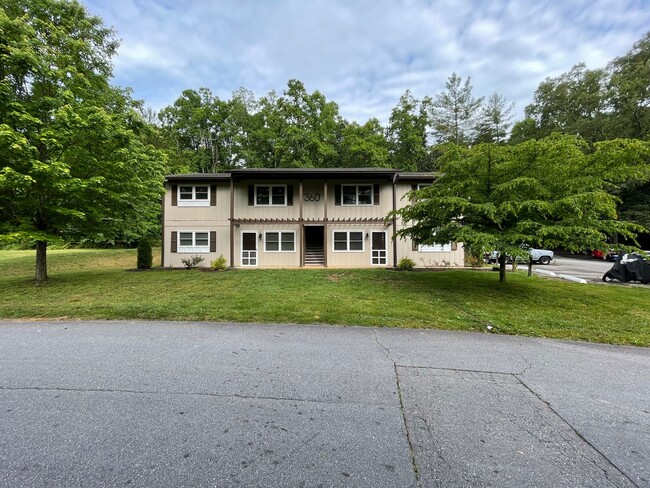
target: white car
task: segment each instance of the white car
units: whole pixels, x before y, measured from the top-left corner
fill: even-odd
[[[530,248],[528,250],[534,262],[544,265],[548,265],[552,260],[554,256],[554,252],[550,250],[547,250]],[[494,251],[486,256],[486,262],[490,264],[494,264],[498,262],[499,253],[498,251]],[[509,255],[507,258],[507,262],[512,262],[512,259]],[[523,260],[522,258],[518,258],[518,260]]]

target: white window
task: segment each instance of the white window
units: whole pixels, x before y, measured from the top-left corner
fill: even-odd
[[[177,252],[182,253],[207,253],[210,251],[209,240],[209,233],[200,231],[184,231],[178,233],[178,241]]]
[[[342,185],[342,205],[373,205],[373,184],[368,184],[366,185]]]
[[[287,206],[287,185],[255,185],[255,206]]]
[[[451,243],[446,244],[435,244],[419,245],[419,252],[451,252]]]
[[[178,206],[210,206],[210,187],[207,185],[182,185],[179,187],[178,200]]]
[[[273,232],[265,232],[265,252],[295,252],[295,232],[291,231],[275,231]]]
[[[430,182],[425,184],[419,184],[417,185],[417,189],[420,190],[427,187],[431,186]]]
[[[360,231],[333,231],[333,251],[337,252],[338,251],[361,252],[365,249],[363,248],[364,240],[364,234]]]

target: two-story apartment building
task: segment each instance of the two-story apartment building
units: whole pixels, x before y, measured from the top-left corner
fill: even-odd
[[[464,254],[461,244],[422,245],[392,236],[405,224],[396,218],[387,218],[390,211],[409,204],[406,196],[409,191],[430,184],[435,176],[431,174],[401,172],[397,170],[374,168],[350,169],[310,169],[285,168],[281,169],[246,169],[232,170],[226,173],[171,175],[166,178],[166,191],[164,199],[162,266],[183,267],[181,259],[196,255],[204,257],[201,266],[209,266],[211,261],[222,255],[226,258],[229,266],[245,268],[254,267],[267,268],[321,266],[332,267],[394,267],[402,257],[410,257],[419,267],[442,266],[463,266]]]

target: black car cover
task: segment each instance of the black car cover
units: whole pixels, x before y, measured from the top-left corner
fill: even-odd
[[[645,260],[643,256],[632,253],[627,254],[620,254],[612,268],[603,276],[602,280],[606,282],[613,280],[618,280],[622,282],[635,281],[645,284],[650,283],[650,264]]]

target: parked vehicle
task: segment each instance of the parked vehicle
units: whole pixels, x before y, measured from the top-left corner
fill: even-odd
[[[554,252],[550,250],[536,249],[532,248],[528,248],[528,250],[533,259],[533,263],[534,262],[544,265],[548,265],[552,260],[554,256]],[[497,264],[499,256],[499,251],[494,251],[490,253],[486,253],[485,260],[488,264]],[[512,262],[512,257],[508,255],[506,260],[507,264]],[[523,262],[525,258],[517,257],[518,262]]]
[[[630,253],[620,255],[611,269],[601,278],[605,282],[616,280],[623,282],[634,281],[640,282],[643,284],[650,284],[650,263],[642,256],[638,254]]]

